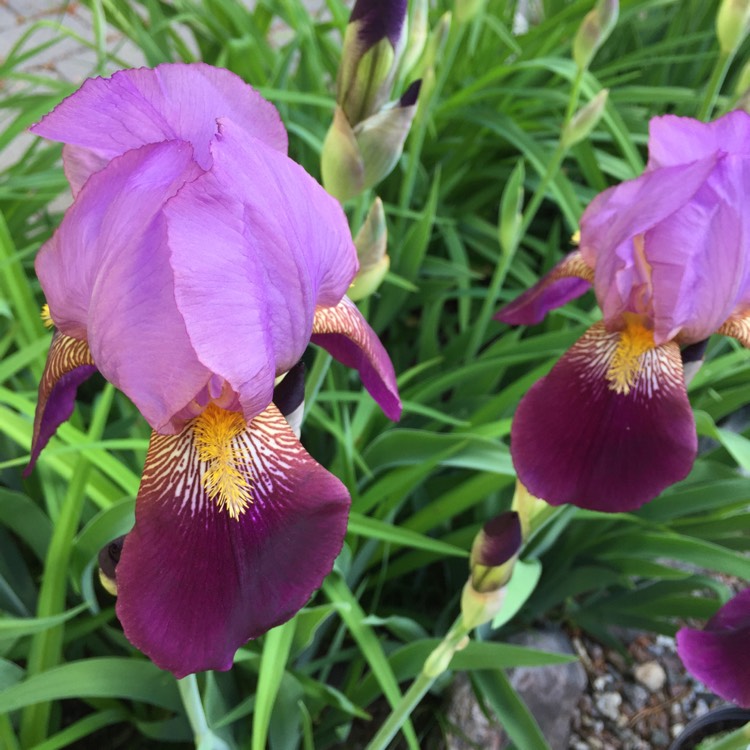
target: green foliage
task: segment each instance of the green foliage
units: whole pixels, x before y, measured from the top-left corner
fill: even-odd
[[[414,678],[457,614],[471,540],[484,521],[510,505],[515,480],[508,449],[509,424],[519,399],[598,315],[590,296],[555,312],[533,330],[513,330],[490,319],[494,310],[548,270],[566,251],[583,209],[597,192],[642,170],[648,119],[663,112],[711,117],[733,107],[744,47],[733,60],[720,58],[714,31],[715,3],[630,0],[622,3],[619,23],[585,72],[571,59],[571,45],[590,1],[547,2],[525,33],[512,33],[514,3],[491,0],[472,22],[451,27],[441,54],[425,70],[419,110],[399,165],[377,190],[386,207],[391,269],[379,292],[361,305],[393,358],[406,408],[400,424],[389,424],[350,373],[321,352],[310,353],[303,443],[352,491],[353,511],[346,547],[320,594],[291,622],[240,649],[232,672],[201,675],[177,686],[124,640],[110,599],[95,580],[98,549],[129,528],[149,431],[132,404],[99,381],[81,388],[78,408],[45,451],[33,476],[24,480],[38,382],[50,338],[38,314],[43,301],[33,270],[34,254],[58,224],[68,199],[58,149],[23,132],[78,85],[33,64],[71,38],[92,52],[90,75],[105,73],[130,63],[200,60],[232,69],[276,104],[290,133],[290,154],[318,177],[321,146],[333,112],[333,88],[348,8],[341,0],[328,0],[320,15],[311,15],[301,0],[260,0],[252,10],[233,0],[87,0],[92,32],[88,38],[58,22],[36,21],[0,62],[0,509],[0,747],[49,749],[83,744],[142,748],[201,743],[201,747],[348,748],[375,733],[382,709],[400,704],[405,681]],[[689,391],[706,444],[690,477],[635,514],[610,515],[559,510],[527,545],[527,582],[516,591],[518,611],[502,628],[457,654],[450,668],[470,670],[481,702],[495,710],[518,748],[545,748],[544,739],[502,671],[513,666],[559,663],[562,658],[500,643],[505,636],[541,620],[583,629],[611,644],[613,624],[673,634],[680,619],[708,617],[731,593],[705,569],[750,579],[750,484],[739,469],[750,470],[749,434],[729,432],[721,421],[747,403],[750,358],[733,343],[716,339]],[[560,136],[573,115],[605,87],[611,92],[602,118],[588,138],[567,149]],[[401,746],[427,747],[439,728],[417,709],[405,720]],[[373,193],[346,207],[355,233],[372,201]],[[429,14],[432,29],[451,4],[443,0]],[[437,706],[444,679],[427,699]]]

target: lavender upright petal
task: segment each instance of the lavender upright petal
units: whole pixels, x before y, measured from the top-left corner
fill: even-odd
[[[311,337],[315,306],[336,304],[344,295],[357,270],[357,256],[342,209],[299,165],[244,133],[232,123],[222,121],[221,131],[212,149],[213,169],[184,188],[166,208],[171,263],[175,274],[174,295],[199,360],[227,382],[239,397],[246,419],[250,420],[270,403],[275,377],[289,370],[301,357]]]
[[[211,165],[210,146],[217,132],[217,117],[232,119],[249,135],[286,154],[287,146],[286,132],[275,107],[233,73],[201,63],[189,64],[165,64],[152,69],[143,68],[120,71],[108,79],[98,78],[90,79],[75,93],[66,99],[31,129],[36,134],[68,144],[65,151],[66,172],[76,195],[88,176],[117,156],[143,145],[170,140],[183,140],[192,144],[198,165],[207,170]]]

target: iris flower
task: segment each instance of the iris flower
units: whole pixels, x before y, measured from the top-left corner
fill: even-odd
[[[676,636],[678,653],[688,670],[720,696],[744,708],[750,708],[750,614],[750,588],[742,591],[723,606],[708,622],[703,630],[682,627]]]
[[[580,246],[530,289],[495,316],[510,324],[536,324],[549,312],[593,288],[603,315],[521,400],[512,425],[511,449],[518,476],[531,493],[555,505],[567,503],[608,512],[635,509],[690,472],[697,450],[695,425],[686,390],[680,349],[703,341],[715,332],[735,337],[747,347],[750,341],[750,207],[746,196],[750,180],[750,115],[737,110],[710,124],[668,115],[650,121],[649,161],[643,175],[602,192],[588,207],[580,222]]]
[[[180,676],[206,669],[229,669],[238,646],[292,617],[330,571],[344,540],[350,498],[344,486],[308,455],[274,401],[274,386],[300,359],[310,340],[359,372],[366,387],[390,418],[397,419],[401,410],[392,364],[375,334],[345,294],[357,271],[356,253],[342,208],[287,153],[287,134],[275,108],[231,72],[200,64],[120,71],[108,79],[91,79],[32,129],[38,134],[64,143],[64,167],[75,197],[59,228],[38,254],[36,268],[56,330],[40,386],[32,448],[32,464],[59,424],[71,415],[77,386],[97,370],[130,398],[153,429],[137,500],[135,526],[127,536],[117,568],[117,613],[128,639],[160,665]]]

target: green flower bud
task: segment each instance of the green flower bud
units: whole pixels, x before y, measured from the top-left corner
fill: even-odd
[[[597,0],[595,6],[584,18],[573,42],[573,58],[579,69],[586,70],[596,53],[610,35],[616,24],[619,12],[619,0]]]
[[[606,105],[609,91],[603,88],[593,99],[576,113],[566,127],[562,136],[562,145],[566,148],[573,146],[586,138],[592,131],[600,121],[604,112]]]
[[[360,264],[360,268],[348,292],[349,298],[355,301],[365,298],[377,290],[389,268],[390,260],[386,253],[387,243],[387,229],[384,208],[380,198],[376,198],[362,226],[354,239]]]
[[[343,203],[361,193],[364,188],[364,177],[365,169],[355,135],[341,107],[336,107],[333,120],[323,144],[321,156],[321,173],[323,186],[332,195]]]
[[[466,23],[474,19],[486,6],[488,0],[456,0],[454,10],[456,21],[460,24]]]
[[[400,64],[400,72],[399,76],[401,81],[419,77],[412,75],[414,67],[424,51],[428,36],[428,0],[413,0],[409,4],[408,31],[407,41]]]
[[[723,0],[719,8],[716,19],[716,29],[721,51],[726,54],[733,54],[746,37],[750,26],[750,0]]]
[[[342,56],[337,83],[337,100],[352,127],[376,112],[390,96],[400,51],[407,6],[406,0],[357,0],[354,7],[344,35]]]

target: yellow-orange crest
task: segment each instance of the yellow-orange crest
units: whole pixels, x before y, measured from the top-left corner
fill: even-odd
[[[49,305],[46,303],[42,305],[40,316],[42,320],[45,327],[51,328],[55,325],[50,312]]]
[[[202,479],[203,486],[209,497],[217,503],[220,509],[226,509],[232,519],[238,520],[252,501],[252,489],[248,478],[240,469],[240,458],[246,464],[250,457],[241,454],[241,445],[235,439],[248,427],[241,413],[225,410],[212,403],[195,420],[193,428],[195,444],[199,460],[206,464]]]
[[[655,347],[653,332],[644,326],[639,316],[632,315],[625,313],[626,327],[621,333],[606,374],[610,389],[622,394],[627,395],[637,380],[643,364],[643,355]]]

